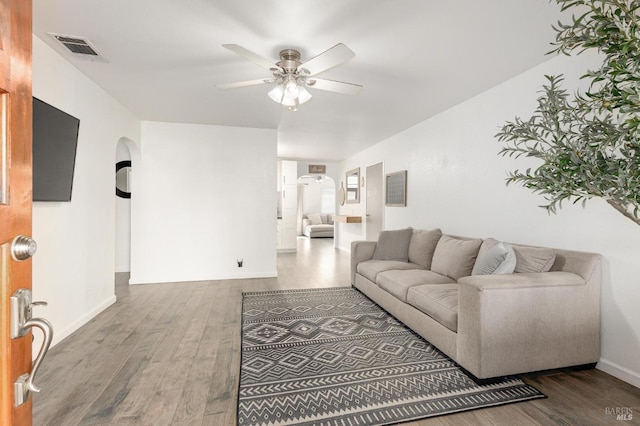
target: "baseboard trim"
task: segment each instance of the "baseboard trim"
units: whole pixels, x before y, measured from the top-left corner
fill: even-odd
[[[278,276],[276,271],[272,271],[270,272],[261,272],[241,274],[230,274],[222,275],[207,279],[192,279],[186,280],[182,279],[172,280],[163,279],[157,280],[144,280],[136,279],[130,276],[129,285],[151,284],[174,283],[181,282],[185,283],[194,282],[217,281],[224,280],[237,280],[244,279],[267,278],[274,278]]]
[[[54,335],[51,347],[55,346],[57,344],[87,323],[96,316],[103,311],[116,302],[116,296],[114,295],[98,305],[67,327],[63,329],[59,330],[54,330]]]
[[[596,368],[619,379],[628,383],[636,387],[640,388],[640,373],[632,371],[609,360],[601,358],[597,364]]]

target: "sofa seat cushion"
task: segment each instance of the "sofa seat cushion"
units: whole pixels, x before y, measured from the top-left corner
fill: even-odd
[[[313,232],[324,232],[328,231],[333,232],[334,228],[334,225],[326,224],[322,224],[318,225],[309,225],[305,227],[305,231],[310,233]]]
[[[332,238],[334,237],[334,233],[333,229],[324,229],[320,230],[311,228],[313,229],[304,230],[304,235],[310,238]]]
[[[358,263],[356,271],[360,274],[374,283],[376,283],[377,275],[382,272],[392,270],[401,270],[420,269],[420,266],[409,262],[386,260],[375,260],[375,259]]]
[[[314,237],[334,237],[334,225],[323,224],[321,225],[308,225],[304,228],[303,233],[306,236],[311,238]]]
[[[407,304],[407,293],[410,288],[426,284],[440,284],[455,283],[455,281],[448,277],[426,270],[413,269],[415,270],[391,270],[379,273],[377,277],[377,283],[379,287],[385,290],[403,302]]]
[[[407,295],[407,303],[425,313],[453,332],[457,332],[458,316],[458,284],[428,284],[409,288]]]

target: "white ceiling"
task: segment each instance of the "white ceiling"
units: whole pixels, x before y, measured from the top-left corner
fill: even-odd
[[[339,161],[479,93],[548,59],[546,55],[554,36],[551,26],[561,16],[556,3],[540,0],[436,0],[54,0],[34,0],[33,33],[55,49],[142,120],[208,124],[278,129],[278,157],[297,159]],[[350,96],[310,89],[315,97],[296,112],[286,110],[267,97],[268,86],[264,85],[223,91],[216,88],[216,84],[270,77],[267,71],[223,48],[222,44],[238,44],[260,55],[276,60],[282,48],[295,48],[301,51],[303,62],[341,41],[357,54],[344,65],[322,73],[319,77],[361,84],[365,87],[359,95]],[[76,59],[48,36],[48,32],[87,37],[109,62],[93,62]]]

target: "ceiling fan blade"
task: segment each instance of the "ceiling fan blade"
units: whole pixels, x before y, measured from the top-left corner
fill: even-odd
[[[361,85],[331,80],[315,78],[309,78],[306,82],[307,86],[312,88],[344,94],[352,95],[356,95],[362,90],[363,86]]]
[[[310,76],[315,75],[346,62],[349,59],[355,56],[355,53],[342,43],[338,43],[326,51],[303,63],[301,67],[308,71]]]
[[[272,83],[275,79],[257,79],[255,80],[246,81],[224,84],[215,85],[219,89],[230,89],[251,86],[258,85],[268,83]]]
[[[239,45],[235,44],[224,44],[221,46],[243,57],[265,69],[269,70],[275,67],[275,61],[270,60],[259,55]]]

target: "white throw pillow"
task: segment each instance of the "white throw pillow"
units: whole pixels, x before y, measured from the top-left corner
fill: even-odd
[[[514,250],[510,244],[502,242],[499,242],[489,249],[480,257],[477,260],[472,271],[472,275],[506,274],[513,273],[516,266],[516,256]]]
[[[318,225],[322,224],[322,220],[321,219],[320,214],[316,213],[312,214],[308,214],[307,216],[310,221],[311,221],[311,225]]]

